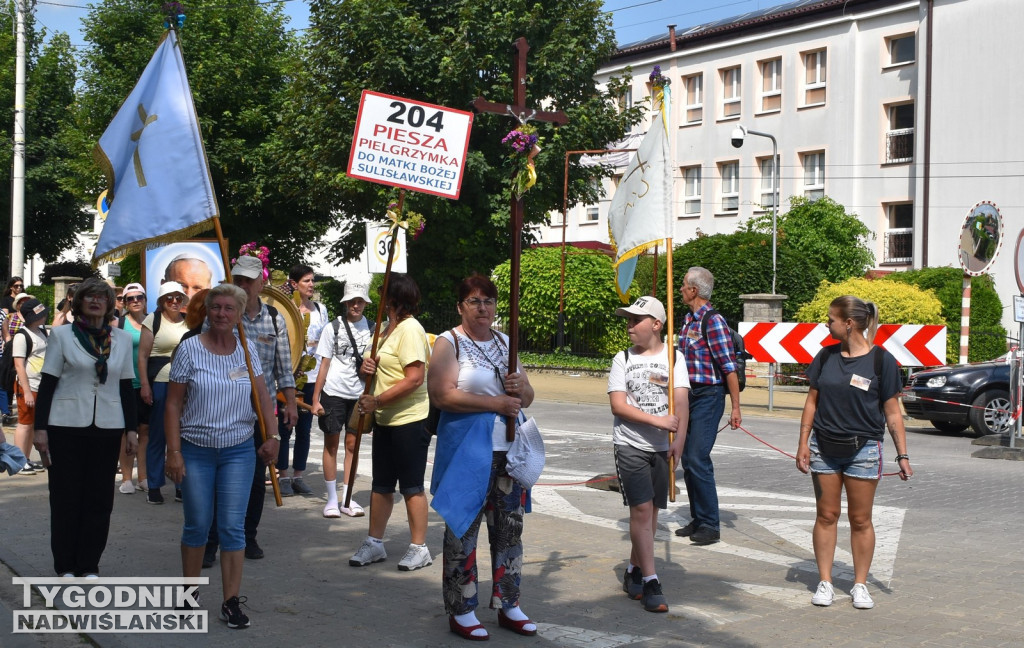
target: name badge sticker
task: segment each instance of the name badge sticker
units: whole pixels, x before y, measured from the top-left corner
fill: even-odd
[[[851,378],[850,385],[856,388],[866,392],[870,389],[871,379],[867,378],[854,374]]]
[[[698,328],[691,328],[687,333],[687,338],[692,341],[696,341],[700,339],[700,334]]]
[[[229,379],[233,381],[238,381],[244,379],[248,379],[248,372],[246,366],[242,365],[242,366],[237,367],[229,372]]]
[[[658,372],[651,372],[648,377],[648,380],[650,383],[660,387],[668,387],[668,378],[667,374],[662,373]]]
[[[264,344],[274,344],[274,336],[267,334],[260,334],[257,339],[259,343]]]

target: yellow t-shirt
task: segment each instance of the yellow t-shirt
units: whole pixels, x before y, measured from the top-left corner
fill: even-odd
[[[410,364],[418,361],[423,363],[425,374],[429,362],[430,350],[426,334],[421,324],[414,317],[408,317],[400,322],[391,334],[383,340],[378,349],[379,361],[374,381],[373,393],[376,397],[404,378],[404,368]],[[428,418],[429,406],[426,378],[423,382],[413,393],[395,402],[375,411],[376,422],[382,425],[395,426],[407,424]]]

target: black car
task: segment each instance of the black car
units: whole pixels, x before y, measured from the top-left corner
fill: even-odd
[[[902,394],[902,400],[905,411],[911,418],[927,420],[937,429],[948,432],[960,432],[970,426],[977,436],[1008,433],[1013,423],[1010,398],[1011,368],[1004,357],[992,361],[961,365],[945,366],[921,371],[913,374]]]

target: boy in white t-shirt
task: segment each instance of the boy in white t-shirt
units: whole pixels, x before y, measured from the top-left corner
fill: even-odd
[[[676,351],[672,375],[674,413],[669,413],[668,390],[669,386],[668,347],[661,336],[667,321],[665,308],[657,298],[640,297],[632,306],[617,309],[615,315],[627,318],[628,333],[633,346],[615,356],[609,375],[608,392],[614,417],[613,440],[616,467],[624,503],[629,507],[631,548],[629,563],[623,578],[623,590],[633,599],[641,600],[645,611],[668,612],[668,606],[654,567],[654,538],[657,528],[658,509],[666,509],[669,482],[682,453],[688,422],[688,375],[683,356]],[[669,430],[675,431],[675,438],[669,443]]]

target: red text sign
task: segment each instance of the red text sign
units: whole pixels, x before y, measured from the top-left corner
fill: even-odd
[[[373,182],[455,199],[459,198],[473,117],[472,113],[364,90],[362,94],[347,172],[349,176]]]

